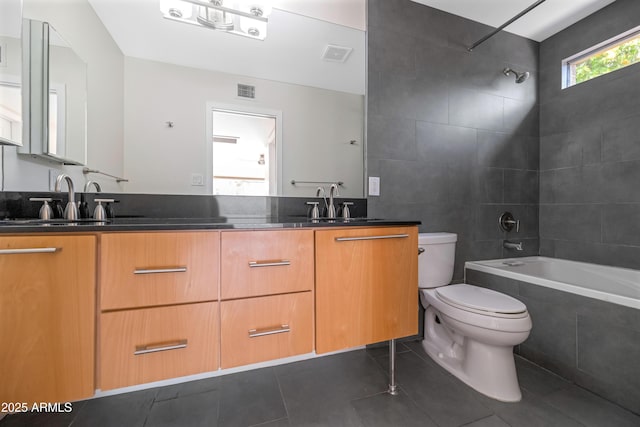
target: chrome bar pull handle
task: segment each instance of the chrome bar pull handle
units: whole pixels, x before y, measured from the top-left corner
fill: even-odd
[[[175,343],[169,343],[157,345],[158,344],[142,345],[136,346],[135,349],[134,355],[140,355],[158,352],[186,348],[188,343],[187,339],[177,340]]]
[[[375,240],[387,239],[391,239],[408,238],[410,234],[396,234],[392,235],[382,235],[374,236],[352,237],[338,237],[334,240],[340,242],[351,241]]]
[[[13,249],[4,249],[0,250],[0,255],[26,254],[35,254],[54,253],[61,250],[61,248],[53,247],[45,247],[41,248],[35,248]]]
[[[150,269],[138,269],[134,270],[134,274],[150,274],[173,273],[178,273],[187,272],[187,268],[185,267],[178,267],[174,268],[170,268]]]
[[[290,332],[290,328],[288,324],[284,324],[274,327],[268,328],[254,329],[250,329],[248,332],[249,338],[254,338],[264,336]]]
[[[250,268],[266,267],[279,266],[287,266],[291,264],[292,263],[288,260],[283,260],[279,261],[251,261],[248,263]]]

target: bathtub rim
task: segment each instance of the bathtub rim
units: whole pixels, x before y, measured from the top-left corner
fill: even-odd
[[[485,273],[492,274],[523,282],[527,282],[533,284],[574,294],[636,309],[640,309],[640,300],[625,296],[603,292],[603,291],[586,288],[575,285],[517,272],[498,268],[483,264],[491,262],[524,261],[528,260],[543,261],[547,260],[566,263],[601,267],[606,270],[612,269],[617,270],[639,271],[632,269],[570,260],[559,258],[555,258],[539,256],[529,256],[531,257],[509,258],[500,258],[487,260],[471,261],[466,261],[464,266],[465,270],[464,276],[466,281],[466,272],[467,268]]]

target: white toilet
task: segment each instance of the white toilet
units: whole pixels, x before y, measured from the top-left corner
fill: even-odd
[[[457,235],[450,233],[420,233],[418,246],[425,251],[419,255],[419,277],[420,299],[425,309],[423,348],[432,359],[452,374],[479,392],[501,401],[510,402],[520,401],[522,397],[517,378],[513,353],[513,346],[520,344],[527,338],[532,327],[532,322],[525,305],[516,299],[495,291],[467,284],[449,285],[453,276]]]

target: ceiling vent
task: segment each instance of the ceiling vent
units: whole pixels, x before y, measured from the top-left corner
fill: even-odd
[[[238,142],[239,138],[240,137],[232,136],[214,135],[213,138],[213,142],[218,143],[226,143],[235,144]]]
[[[255,86],[250,85],[238,84],[237,87],[237,96],[241,98],[251,99],[255,99]]]
[[[353,49],[353,48],[335,45],[327,45],[325,49],[322,57],[325,61],[336,62],[346,62],[346,61]]]

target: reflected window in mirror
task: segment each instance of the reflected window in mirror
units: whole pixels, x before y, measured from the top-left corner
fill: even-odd
[[[279,133],[278,120],[280,113],[276,112],[260,112],[256,110],[246,111],[236,111],[225,108],[212,108],[209,114],[211,122],[212,164],[212,194],[219,195],[267,196],[277,194],[278,188],[278,137]]]
[[[64,143],[64,136],[65,130],[64,115],[59,115],[57,111],[64,111],[64,102],[65,98],[64,93],[64,86],[54,87],[50,86],[49,93],[49,125],[49,151],[53,153],[64,152],[64,148],[62,146]]]
[[[22,142],[22,115],[21,89],[18,77],[12,78],[4,76],[0,76],[0,139],[18,144]]]

